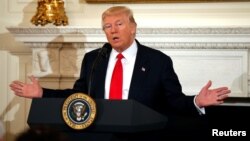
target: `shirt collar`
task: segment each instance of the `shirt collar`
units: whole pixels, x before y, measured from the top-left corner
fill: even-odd
[[[134,40],[132,44],[127,49],[122,52],[122,56],[123,55],[125,60],[129,61],[131,59],[136,55],[138,48],[136,41]],[[116,51],[117,50],[112,49],[110,57],[116,59],[116,56],[120,53]]]

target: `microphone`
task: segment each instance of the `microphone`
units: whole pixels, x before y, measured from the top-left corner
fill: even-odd
[[[94,61],[92,66],[91,68],[89,80],[88,87],[88,94],[90,97],[91,93],[93,77],[95,75],[93,75],[95,71],[97,64],[100,62],[101,58],[105,57],[106,59],[108,56],[108,43],[106,43],[98,52],[98,54]]]

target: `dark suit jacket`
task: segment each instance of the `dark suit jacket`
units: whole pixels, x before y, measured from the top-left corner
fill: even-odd
[[[165,54],[157,50],[142,45],[137,41],[138,46],[138,50],[131,82],[129,94],[129,99],[133,99],[156,110],[161,113],[166,114],[170,111],[173,111],[179,113],[198,115],[198,112],[193,103],[194,96],[186,96],[182,93],[182,89],[180,83],[176,74],[174,70],[171,58]],[[80,77],[75,83],[73,89],[59,90],[43,89],[43,97],[66,97],[73,93],[80,92],[88,94],[88,88],[90,76],[91,71],[93,63],[97,57],[97,56],[101,49],[97,49],[86,54],[83,59]],[[90,95],[96,99],[103,99],[104,95],[105,79],[107,67],[111,50],[111,45],[107,43],[103,46],[108,50],[103,54],[101,54],[100,59],[97,63],[93,73],[92,84]]]

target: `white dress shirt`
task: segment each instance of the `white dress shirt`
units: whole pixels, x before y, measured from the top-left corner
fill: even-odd
[[[122,95],[122,99],[124,100],[128,99],[129,90],[131,81],[134,68],[136,56],[138,48],[136,42],[134,41],[131,46],[124,51],[123,50],[122,55],[125,57],[121,60],[123,67],[123,80]],[[116,50],[112,49],[109,59],[109,61],[106,74],[105,85],[105,99],[109,99],[110,86],[112,74],[117,60],[116,56],[119,54]]]

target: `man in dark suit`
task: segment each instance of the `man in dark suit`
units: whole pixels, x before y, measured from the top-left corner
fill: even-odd
[[[183,94],[181,86],[177,76],[174,70],[171,58],[165,54],[159,51],[140,44],[135,38],[137,25],[134,19],[132,11],[129,8],[121,6],[108,8],[102,15],[102,25],[108,41],[102,48],[86,53],[83,60],[80,77],[75,83],[73,89],[55,90],[42,88],[34,77],[31,77],[32,84],[25,83],[18,81],[14,81],[10,86],[16,95],[29,98],[40,97],[66,97],[73,93],[80,92],[88,94],[93,98],[112,99],[134,99],[141,103],[150,107],[163,114],[167,114],[171,111],[176,113],[183,114],[197,115],[205,114],[204,107],[208,106],[221,104],[225,98],[227,98],[230,91],[227,87],[221,87],[214,89],[209,89],[211,85],[211,80],[206,84],[196,96],[187,96]],[[118,59],[115,57],[119,54],[122,54],[121,62],[123,71],[123,78],[121,92],[121,96],[118,98],[112,98],[110,95],[111,91],[112,75],[113,70]]]

